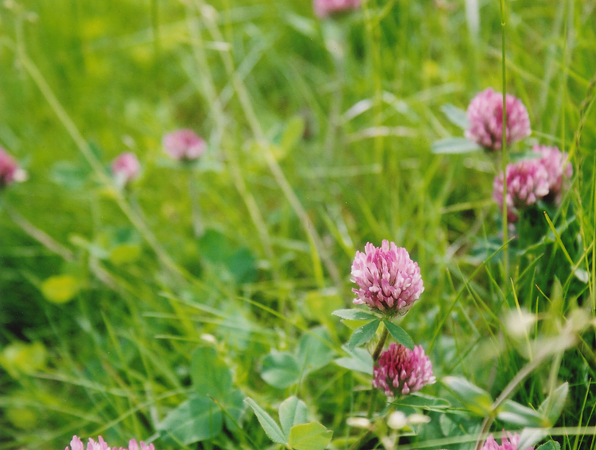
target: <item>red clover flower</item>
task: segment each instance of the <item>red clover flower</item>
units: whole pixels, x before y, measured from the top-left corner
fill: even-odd
[[[193,131],[189,129],[182,129],[166,134],[163,139],[163,145],[167,153],[175,160],[186,161],[195,160],[204,154],[207,148],[205,140],[199,136]]]
[[[97,443],[90,437],[86,450],[139,450],[139,445],[136,440],[132,439],[129,442],[128,449],[114,447],[110,448],[100,435]],[[82,440],[76,435],[72,438],[69,449],[68,445],[65,450],[85,450]],[[141,441],[140,444],[140,450],[155,450],[153,444],[146,444]]]
[[[406,394],[420,390],[424,385],[436,383],[436,378],[433,376],[431,360],[425,354],[422,346],[416,346],[411,350],[400,344],[392,343],[387,351],[382,353],[379,359],[378,364],[373,371],[373,387],[383,391],[389,397]]]
[[[517,163],[508,165],[506,169],[507,183],[507,200],[508,220],[514,222],[518,220],[518,212],[542,199],[559,204],[564,190],[568,188],[568,180],[573,174],[573,169],[570,163],[565,164],[567,159],[567,153],[561,153],[557,147],[542,146],[538,145],[533,147],[533,151],[541,154],[542,158],[521,161]],[[493,189],[493,197],[501,209],[503,204],[503,173],[494,178]]]
[[[528,206],[535,204],[537,200],[547,195],[549,191],[548,173],[540,159],[521,161],[515,164],[509,164],[506,169],[507,183],[507,195],[506,199],[508,218],[509,222],[516,222],[518,219],[518,212]],[[503,173],[494,178],[493,189],[493,197],[501,209],[503,206]]]
[[[465,137],[490,150],[498,150],[502,149],[503,125],[503,98],[501,93],[495,92],[491,87],[476,95],[472,100],[467,110],[467,114],[470,126],[465,132]],[[528,113],[522,102],[512,95],[506,94],[506,132],[508,145],[531,135],[530,123]]]
[[[357,251],[351,269],[352,281],[358,285],[358,289],[352,289],[357,296],[353,301],[354,304],[367,304],[369,308],[378,310],[389,316],[406,313],[411,306],[420,296],[424,289],[419,267],[417,263],[411,260],[407,251],[403,248],[398,248],[395,243],[384,240],[380,249],[369,243],[365,245],[365,253]]]
[[[520,438],[520,435],[516,433],[510,433],[503,430],[502,439],[502,444],[500,445],[495,441],[492,434],[488,437],[483,446],[481,450],[533,450],[533,446],[525,449],[519,449],[518,446]]]
[[[116,183],[123,186],[138,176],[140,169],[140,164],[135,154],[130,152],[126,152],[119,155],[112,163],[112,172],[116,180]]]
[[[313,6],[316,16],[320,18],[324,18],[332,14],[355,9],[359,8],[361,4],[361,0],[313,0]]]
[[[20,169],[18,163],[10,156],[6,150],[0,147],[0,188],[5,187],[11,184],[16,181],[22,181],[24,178],[25,172]]]
[[[568,187],[566,182],[573,176],[573,168],[570,162],[565,165],[568,155],[566,152],[562,152],[556,147],[537,145],[533,147],[533,151],[543,154],[540,161],[546,170],[547,174],[547,178],[549,185],[549,191],[548,196],[554,200],[555,204],[559,204],[561,200],[563,192]]]

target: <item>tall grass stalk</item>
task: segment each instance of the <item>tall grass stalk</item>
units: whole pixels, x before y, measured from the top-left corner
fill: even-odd
[[[283,172],[271,150],[269,143],[265,139],[264,134],[250,99],[250,95],[244,83],[234,68],[234,63],[231,55],[226,52],[220,52],[227,73],[231,80],[246,118],[247,118],[256,141],[260,144],[263,155],[276,181],[298,217],[311,245],[311,253],[314,270],[319,286],[324,288],[324,283],[320,266],[320,259],[322,259],[335,285],[342,286],[342,281],[339,270],[328,254],[312,222]],[[197,7],[210,32],[214,38],[220,41],[224,39],[215,23],[211,13],[204,5],[202,1],[197,0]]]
[[[187,17],[187,25],[191,39],[194,57],[203,83],[201,92],[208,102],[216,128],[217,141],[220,142],[225,131],[227,120],[219,98],[216,94],[215,84],[212,77],[204,50],[204,44],[201,33],[197,26],[199,16],[196,8],[187,5],[186,11]],[[226,144],[222,144],[221,149],[227,157],[233,181],[247,208],[252,221],[259,235],[260,241],[266,256],[272,264],[274,277],[278,279],[279,273],[277,263],[267,226],[256,200],[248,188],[235,153],[235,149],[228,149]]]
[[[509,248],[507,244],[508,238],[508,222],[507,187],[507,173],[508,157],[507,134],[507,118],[506,101],[507,89],[506,66],[506,15],[505,0],[500,0],[501,22],[501,32],[502,78],[502,91],[503,101],[502,124],[502,146],[501,169],[503,176],[503,205],[502,209],[503,225],[502,229],[504,248],[503,252],[504,270],[504,280],[505,290],[508,291],[509,267]]]

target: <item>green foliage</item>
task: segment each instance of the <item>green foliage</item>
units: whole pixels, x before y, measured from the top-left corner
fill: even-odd
[[[280,352],[274,351],[269,354],[263,359],[262,364],[261,375],[267,383],[277,388],[282,389],[291,386],[300,381],[300,379],[330,363],[334,357],[334,352],[330,343],[328,334],[323,328],[314,329],[308,334],[304,334],[300,340],[295,354],[287,352]]]
[[[441,110],[449,121],[463,130],[467,130],[469,127],[469,122],[466,111],[451,104],[446,104],[441,107]]]
[[[267,435],[273,442],[284,445],[291,449],[300,450],[321,450],[325,449],[331,440],[333,433],[318,422],[314,422],[306,423],[306,404],[293,395],[280,404],[279,411],[279,415],[281,424],[281,428],[274,419],[253,400],[249,397],[244,400],[252,408],[256,415],[259,422]]]
[[[493,401],[489,393],[463,378],[457,377],[447,377],[442,380],[446,385],[458,398],[470,412],[485,417],[491,414],[491,408]]]
[[[201,396],[210,396],[218,400],[223,400],[230,391],[232,387],[232,378],[231,373],[228,367],[217,355],[215,349],[208,347],[200,347],[192,354],[191,371],[191,377],[195,391]]]
[[[433,142],[431,149],[433,153],[438,154],[456,154],[467,153],[481,150],[482,148],[477,144],[469,140],[464,138],[450,137],[451,138],[446,138]]]
[[[556,441],[552,441],[552,440],[548,442],[539,446],[536,450],[561,450],[561,445]]]
[[[290,435],[290,431],[294,425],[303,424],[307,422],[307,408],[305,403],[294,396],[292,396],[282,402],[279,408],[279,417],[281,425],[286,441],[289,441]]]
[[[79,281],[71,275],[65,274],[63,275],[57,275],[48,278],[41,283],[40,289],[47,300],[53,303],[59,304],[71,301],[77,293],[79,289]]]
[[[354,350],[358,346],[363,344],[369,341],[375,334],[381,322],[378,318],[360,327],[355,330],[352,334],[347,344],[347,348],[350,350]]]
[[[360,310],[354,309],[343,309],[339,310],[333,311],[333,315],[337,316],[343,319],[352,320],[373,320],[377,318],[374,315]]]
[[[345,344],[342,348],[350,355],[347,357],[343,357],[335,359],[334,362],[341,367],[370,375],[373,373],[373,363],[371,355],[367,350],[360,348],[349,349]]]
[[[551,426],[556,423],[562,412],[569,393],[569,383],[564,383],[554,390],[539,406],[538,411],[547,418],[551,425]]]
[[[410,336],[400,327],[394,324],[388,320],[383,320],[383,323],[389,332],[389,333],[398,343],[403,345],[411,350],[415,349],[414,348],[414,342]]]
[[[209,228],[198,241],[199,253],[205,260],[217,267],[222,267],[226,269],[232,277],[239,283],[253,281],[256,275],[255,258],[249,249],[245,247],[241,248],[235,248],[228,238],[221,233]]]
[[[206,397],[196,396],[192,396],[169,413],[161,424],[161,429],[164,436],[171,439],[168,445],[174,445],[178,443],[186,445],[196,442],[214,438],[221,432],[223,423],[222,412],[212,400]]]
[[[291,428],[288,441],[288,445],[292,448],[298,450],[321,450],[325,449],[332,439],[333,432],[327,429],[319,423],[315,422],[309,422],[311,423],[295,425]]]
[[[451,406],[450,402],[444,399],[439,398],[419,393],[413,393],[411,394],[391,403],[397,407],[404,407],[402,406],[418,408],[426,410],[430,410],[439,411],[450,408]]]
[[[263,359],[262,366],[261,375],[266,382],[275,387],[282,389],[290,386],[298,382],[301,374],[299,365],[295,358],[292,354],[285,352],[278,353],[272,353],[268,355]]]
[[[253,409],[261,426],[269,438],[274,442],[280,444],[285,444],[287,440],[281,428],[269,414],[264,410],[251,398],[247,397],[244,401]]]
[[[157,450],[186,447],[260,450],[275,445],[309,449],[332,447],[349,448],[363,435],[362,448],[474,448],[479,432],[520,431],[522,447],[568,450],[593,447],[594,362],[596,140],[594,83],[596,42],[592,2],[506,2],[503,22],[499,2],[480,2],[478,25],[473,23],[473,2],[362,2],[364,9],[322,20],[314,16],[310,0],[174,2],[16,0],[0,5],[0,143],[28,172],[28,179],[0,190],[0,450],[65,448],[75,432],[84,439],[102,434],[111,447],[125,447],[130,438],[153,442]],[[501,170],[500,152],[484,152],[464,138],[469,100],[487,86],[502,91],[502,30],[505,34],[506,91],[522,99],[531,116],[532,136],[510,147],[509,163],[533,158],[533,144],[556,145],[568,154],[575,173],[559,202],[543,199],[525,211],[509,231],[509,245],[504,249],[502,217],[492,198],[493,177]],[[386,238],[406,248],[421,269],[425,291],[398,326],[365,308],[354,308],[350,268],[355,252]],[[390,342],[423,346],[439,383],[388,402],[379,391],[371,402],[372,352],[382,320]],[[207,152],[196,162],[170,160],[161,147],[164,133],[190,127],[207,140]],[[139,177],[124,187],[114,184],[110,164],[123,150],[135,153],[142,167]],[[387,417],[396,410],[403,414],[404,428],[388,428]],[[372,420],[351,426],[347,418],[363,419],[370,408]],[[279,405],[279,425],[267,414]]]
[[[37,341],[30,344],[26,344],[21,342],[17,342],[10,344],[3,348],[0,354],[0,366],[14,378],[18,378],[20,373],[32,374],[45,368],[48,356],[48,351],[41,342]]]
[[[497,410],[497,418],[505,422],[507,422],[519,427],[546,428],[552,426],[548,419],[544,418],[540,413],[511,400],[507,400]]]

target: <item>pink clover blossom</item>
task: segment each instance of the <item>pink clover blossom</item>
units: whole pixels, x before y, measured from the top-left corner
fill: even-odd
[[[465,132],[465,137],[489,150],[498,150],[502,149],[503,129],[503,98],[501,93],[497,93],[490,87],[473,97],[467,110],[467,115],[469,122],[469,127]],[[512,95],[506,94],[506,132],[508,145],[531,135],[530,123],[527,110],[521,101]]]
[[[422,346],[416,346],[411,350],[404,346],[392,343],[387,351],[382,353],[379,359],[378,364],[373,371],[373,387],[383,391],[389,398],[401,394],[408,394],[420,390],[424,385],[436,383],[436,378],[433,376],[432,365],[429,358],[425,354]]]
[[[139,445],[136,440],[132,439],[129,442],[128,449],[120,447],[119,449],[116,447],[110,448],[100,435],[97,443],[90,437],[87,445],[86,450],[139,450]],[[79,437],[75,435],[72,439],[70,443],[70,448],[67,446],[64,450],[85,450],[84,445],[82,441]],[[140,450],[155,450],[153,444],[146,444],[141,441],[140,444]]]
[[[313,8],[315,13],[317,17],[322,18],[328,17],[330,15],[350,10],[358,9],[361,4],[361,0],[313,0]]]
[[[16,181],[19,181],[19,173],[22,172],[19,168],[18,163],[9,155],[7,151],[0,147],[0,188],[7,186],[11,184]]]
[[[405,248],[398,248],[395,243],[383,240],[382,245],[379,249],[370,243],[366,244],[364,253],[357,251],[351,269],[352,281],[359,286],[351,290],[358,296],[353,300],[353,304],[366,304],[369,308],[381,311],[387,315],[404,314],[420,296],[424,289],[419,267],[417,263],[411,260],[409,255]]]
[[[563,193],[568,187],[568,182],[573,174],[573,168],[571,163],[566,163],[568,155],[566,152],[562,152],[556,147],[537,145],[533,147],[533,151],[542,154],[540,161],[546,170],[549,187],[548,197],[553,199],[556,204],[560,204]]]
[[[518,446],[520,438],[520,435],[516,433],[510,433],[503,430],[502,439],[501,445],[497,444],[492,434],[487,438],[481,450],[533,450],[533,447],[529,447],[524,449],[519,449]]]
[[[135,154],[130,152],[126,152],[119,155],[113,162],[111,168],[112,168],[112,172],[118,184],[124,185],[136,178],[138,176],[140,169],[140,164]]]
[[[507,183],[507,194],[506,199],[508,220],[515,223],[518,219],[518,212],[527,207],[534,204],[549,193],[548,173],[541,161],[537,159],[521,161],[515,164],[509,164],[506,169]],[[494,178],[493,189],[493,198],[502,210],[503,206],[503,173]]]
[[[207,148],[205,140],[196,134],[193,130],[187,129],[182,129],[166,134],[163,139],[163,145],[166,151],[173,159],[182,161],[184,160],[188,161],[197,159],[205,153]]]

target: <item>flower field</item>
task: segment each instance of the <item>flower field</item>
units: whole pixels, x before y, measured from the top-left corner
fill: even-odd
[[[355,450],[360,449],[579,450],[596,448],[596,9],[595,1],[361,0],[189,0],[163,1],[7,0],[0,4],[0,395],[0,450],[169,450]]]

